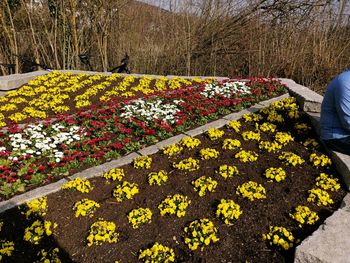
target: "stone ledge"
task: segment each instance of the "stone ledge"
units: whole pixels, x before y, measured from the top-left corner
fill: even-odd
[[[318,135],[319,137],[320,133],[320,113],[310,112],[306,112],[307,115],[316,132]]]
[[[321,141],[321,142],[326,149],[327,152],[330,156],[332,160],[335,165],[337,170],[340,174],[346,186],[348,191],[350,191],[350,156],[348,155],[333,151],[327,148],[325,144]],[[306,112],[312,124],[318,135],[320,134],[320,115],[321,114],[317,113]]]
[[[155,143],[155,147],[158,149],[161,149],[167,145],[175,144],[182,140],[182,139],[187,136],[183,134],[179,134],[179,135],[172,137],[157,143],[156,145]]]
[[[296,97],[297,101],[300,106],[301,109],[306,112],[320,112],[321,108],[321,105],[323,98],[322,96],[306,87],[298,84],[294,81],[290,79],[280,78],[281,83],[286,85],[292,95]]]
[[[124,165],[132,163],[133,159],[140,156],[140,155],[134,152],[128,155],[112,161],[102,164],[98,166],[92,167],[77,173],[71,176],[67,177],[67,179],[72,180],[73,180],[79,177],[85,179],[89,179],[101,176],[104,173],[108,171],[113,168],[119,167]]]
[[[263,106],[266,107],[273,103],[274,102],[282,100],[290,97],[291,96],[287,93],[285,94],[284,94],[280,96],[264,101],[258,103],[258,104]]]
[[[240,118],[245,114],[248,114],[252,112],[247,110],[249,109],[245,109],[239,112],[232,113],[223,117],[223,119],[227,120],[228,121],[236,120]]]
[[[150,146],[149,146],[145,148],[138,151],[137,152],[138,154],[143,155],[151,155],[157,153],[159,151],[158,147],[155,146],[157,145],[152,145]]]
[[[50,71],[40,70],[41,71],[37,71],[21,74],[13,74],[0,77],[0,90],[7,91],[14,89],[16,89],[23,85],[27,83],[31,80],[39,76],[44,75],[50,73]]]
[[[210,128],[220,128],[227,124],[228,122],[228,120],[226,119],[218,119],[220,120],[213,121],[204,125],[189,131],[184,132],[184,134],[185,134],[192,137],[199,135],[205,132]]]
[[[340,209],[327,219],[323,225],[309,237],[302,242],[296,249],[294,263],[341,263],[349,262],[348,257],[348,248],[350,245],[350,230],[349,226],[350,222],[350,194],[348,193],[343,200]],[[319,136],[320,130],[320,108],[323,97],[317,94],[315,101],[315,104],[306,104],[308,96],[312,96],[312,92],[304,91],[308,88],[304,88],[297,87],[292,93],[297,99],[302,100],[298,102],[301,107],[307,108],[306,113]],[[330,150],[326,148],[326,149],[342,178],[348,190],[350,190],[350,156]],[[288,80],[287,86],[290,87],[291,80]]]
[[[348,193],[344,198],[340,207],[342,209],[345,211],[350,212],[350,193]]]
[[[303,241],[296,249],[294,263],[344,263],[349,262],[349,253],[348,253],[350,245],[350,230],[349,226],[350,222],[350,213],[339,208],[331,217],[327,218],[323,225],[321,225],[317,231]]]
[[[350,156],[348,155],[333,151],[328,150],[332,160],[335,165],[337,170],[341,175],[346,186],[348,191],[350,191]]]

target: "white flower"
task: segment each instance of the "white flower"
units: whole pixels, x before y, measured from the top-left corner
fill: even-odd
[[[143,117],[149,119],[149,118],[154,119],[160,119],[165,120],[169,123],[175,123],[175,114],[181,110],[176,106],[181,100],[177,100],[172,103],[163,103],[163,101],[159,99],[147,101],[140,99],[136,99],[138,100],[131,101],[130,104],[126,105],[122,108],[123,112],[120,116],[125,118],[129,118],[134,116],[137,117]]]
[[[21,150],[24,150],[28,147],[24,144],[21,144],[20,147]]]
[[[12,156],[9,157],[13,159],[18,156],[30,154],[29,155],[37,154],[38,156],[43,154],[49,157],[62,158],[64,153],[60,152],[56,153],[55,150],[61,143],[71,143],[81,139],[78,133],[81,127],[75,126],[67,127],[68,132],[64,131],[66,127],[58,123],[52,125],[50,129],[50,127],[43,129],[43,125],[41,124],[36,125],[30,124],[20,133],[13,134],[9,135],[10,140],[9,144],[12,148]]]
[[[215,96],[219,95],[223,96],[227,98],[231,98],[233,96],[238,93],[241,94],[247,94],[251,93],[250,88],[246,86],[244,82],[235,81],[233,82],[217,83],[209,84],[205,84],[205,87],[203,92],[201,92],[201,95],[205,97],[211,98]]]

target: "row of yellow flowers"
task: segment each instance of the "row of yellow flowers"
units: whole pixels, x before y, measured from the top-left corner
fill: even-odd
[[[205,82],[204,80],[197,78],[190,79],[176,78],[169,79],[162,77],[156,79],[149,76],[138,78],[131,76],[124,77],[118,74],[113,74],[109,76],[105,76],[101,74],[95,75],[64,73],[53,71],[52,73],[38,77],[15,91],[8,92],[6,96],[0,98],[0,127],[5,126],[7,121],[13,121],[18,122],[23,121],[29,118],[38,118],[43,119],[47,117],[51,112],[57,114],[66,112],[88,106],[92,105],[92,98],[97,98],[101,101],[107,101],[114,97],[132,97],[138,92],[147,95],[159,91],[163,91],[167,89],[177,89],[189,85]],[[71,109],[68,105],[70,101],[74,101],[75,107]],[[15,112],[19,107],[23,108],[22,112]],[[207,83],[213,80],[206,80]],[[155,84],[151,85],[154,80]]]

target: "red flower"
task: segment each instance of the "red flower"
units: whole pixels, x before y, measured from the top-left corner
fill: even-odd
[[[145,134],[150,135],[155,135],[156,133],[156,131],[154,129],[148,128],[145,130]]]
[[[32,176],[31,175],[28,175],[24,176],[24,179],[27,180],[31,180],[32,178]]]
[[[38,167],[38,171],[40,172],[44,170],[44,166],[40,164]]]

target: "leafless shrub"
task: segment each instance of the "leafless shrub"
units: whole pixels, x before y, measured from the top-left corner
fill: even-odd
[[[291,78],[322,93],[327,82],[338,73],[349,67],[350,47],[349,33],[350,29],[350,7],[348,1],[316,0],[253,0],[249,1],[237,0],[179,0],[159,1],[159,8],[132,0],[3,0],[0,4],[0,63],[16,63],[19,70],[24,71],[23,57],[30,57],[36,64],[47,64],[53,68],[62,69],[84,69],[77,56],[82,53],[91,55],[91,64],[95,70],[105,71],[117,65],[126,52],[130,55],[130,61],[133,72],[159,74],[241,76],[274,76]]]

